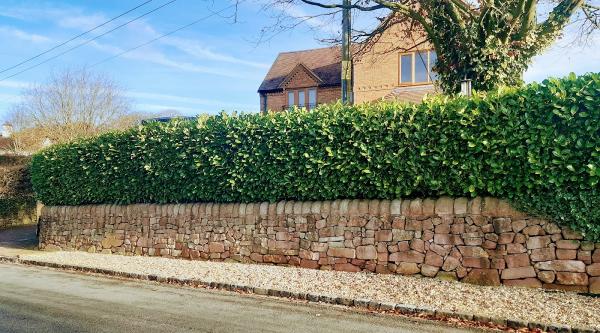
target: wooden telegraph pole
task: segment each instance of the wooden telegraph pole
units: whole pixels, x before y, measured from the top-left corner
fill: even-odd
[[[353,70],[351,48],[351,0],[343,0],[342,37],[342,69],[341,78],[342,100],[343,104],[353,104],[353,85],[352,81],[353,77]]]

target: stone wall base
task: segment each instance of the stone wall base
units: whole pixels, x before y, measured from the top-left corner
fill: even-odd
[[[512,209],[506,201],[490,198],[441,198],[436,199],[389,200],[343,200],[316,202],[283,201],[276,203],[239,203],[231,204],[197,203],[161,205],[149,204],[127,205],[59,206],[43,207],[40,218],[41,227],[40,248],[152,256],[289,265],[315,269],[403,274],[407,275],[418,274],[429,277],[486,285],[522,286],[582,292],[600,293],[600,245],[585,241],[580,234],[545,220],[531,217]]]

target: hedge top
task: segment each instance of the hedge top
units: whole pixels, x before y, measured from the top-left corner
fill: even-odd
[[[386,199],[417,196],[461,196],[490,195],[509,199],[528,212],[546,216],[584,232],[590,237],[600,237],[599,181],[600,173],[600,74],[589,74],[579,77],[571,76],[486,95],[478,95],[470,99],[438,97],[417,105],[390,103],[365,104],[356,106],[324,105],[312,111],[232,116],[224,114],[197,121],[178,121],[150,124],[123,132],[110,133],[94,138],[52,147],[34,155],[31,168],[33,185],[39,199],[48,205],[72,205],[98,203],[175,202],[211,201],[217,202],[294,200],[323,200],[343,198],[375,198]]]

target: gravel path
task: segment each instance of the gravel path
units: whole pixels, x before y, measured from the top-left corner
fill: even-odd
[[[173,277],[256,287],[355,299],[366,299],[380,302],[404,304],[446,311],[466,313],[483,316],[600,329],[600,298],[588,297],[570,293],[554,292],[523,288],[507,287],[486,287],[426,278],[366,273],[352,273],[263,265],[182,260],[152,257],[135,257],[112,255],[92,254],[81,252],[49,252],[32,255],[22,255],[22,259],[93,268],[108,269],[131,273],[156,275],[160,277]]]

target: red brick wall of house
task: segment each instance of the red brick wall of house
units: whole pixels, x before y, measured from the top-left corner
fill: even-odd
[[[267,94],[267,110],[272,111],[282,111],[288,107],[288,91],[294,91],[294,99],[297,105],[298,101],[298,91],[305,91],[305,105],[309,104],[308,90],[315,87],[312,87],[308,87],[296,89],[288,89],[281,92]],[[317,87],[317,104],[325,104],[337,102],[341,97],[341,87]],[[263,106],[264,104],[264,94],[261,94],[261,111],[264,112]]]

